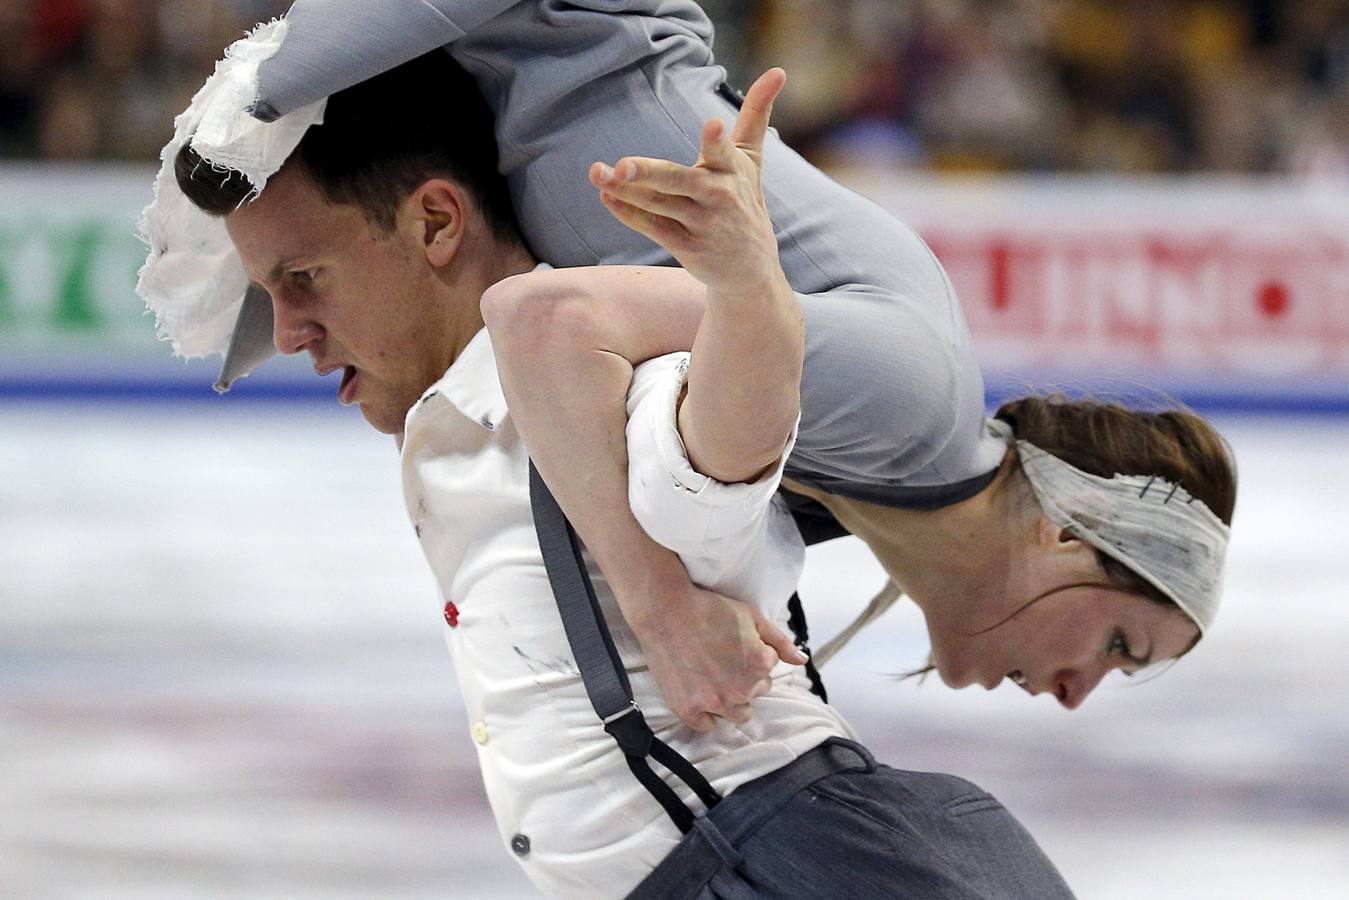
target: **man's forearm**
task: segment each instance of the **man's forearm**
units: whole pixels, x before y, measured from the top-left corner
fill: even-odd
[[[565,397],[529,389],[545,377],[557,377],[559,369],[548,365],[547,354],[532,356],[533,362],[507,375],[508,366],[501,366],[504,386],[509,378],[518,382],[507,389],[511,413],[528,445],[531,458],[608,581],[628,622],[642,639],[662,617],[662,599],[670,595],[672,585],[688,584],[687,575],[676,555],[652,541],[634,519],[628,501],[625,399],[633,370],[625,359],[603,351],[590,351],[568,366]]]
[[[681,271],[610,267],[601,269],[563,270],[520,276],[497,285],[484,300],[483,309],[497,357],[498,368],[511,413],[534,462],[613,589],[624,615],[641,637],[661,620],[661,600],[677,588],[690,586],[679,558],[650,539],[634,519],[628,500],[626,425],[626,400],[634,363],[690,346],[702,311],[704,289]]]

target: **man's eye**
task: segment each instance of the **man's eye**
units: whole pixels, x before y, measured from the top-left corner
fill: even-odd
[[[1126,639],[1122,634],[1116,634],[1111,641],[1109,648],[1110,653],[1132,658],[1132,654]]]
[[[303,286],[307,286],[313,283],[316,274],[316,270],[311,269],[309,270],[298,270],[291,273],[292,280],[298,285]]]

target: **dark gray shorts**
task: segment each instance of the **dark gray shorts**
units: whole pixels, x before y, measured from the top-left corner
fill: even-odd
[[[949,775],[902,771],[878,764],[865,748],[848,740],[831,739],[782,769],[742,786],[719,804],[629,896],[633,898],[828,898],[832,900],[878,900],[882,898],[967,898],[1046,900],[1073,897],[1070,889],[1022,825],[994,798],[968,781]]]

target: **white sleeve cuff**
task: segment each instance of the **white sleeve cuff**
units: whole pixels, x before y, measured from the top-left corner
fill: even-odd
[[[628,403],[629,500],[637,520],[654,540],[682,555],[693,555],[726,560],[737,557],[762,528],[764,519],[781,480],[784,464],[796,440],[795,426],[774,468],[752,483],[725,484],[694,470],[678,430],[678,402],[686,383],[689,353],[678,353],[649,361],[635,370]]]

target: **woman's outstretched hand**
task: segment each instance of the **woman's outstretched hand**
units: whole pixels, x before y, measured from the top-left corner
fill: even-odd
[[[774,102],[787,80],[784,70],[775,67],[762,74],[750,88],[731,134],[719,118],[707,122],[702,131],[700,158],[693,167],[646,157],[624,157],[612,166],[593,163],[589,177],[607,208],[625,225],[663,246],[688,272],[713,290],[732,292],[752,291],[768,278],[781,277],[777,243],[764,198],[763,181],[764,142]]]
[[[783,69],[770,69],[751,86],[732,131],[716,118],[703,126],[699,159],[692,167],[654,158],[625,157],[611,166],[595,163],[589,173],[605,205],[620,222],[663,246],[706,290],[706,303],[692,348],[686,391],[678,407],[678,425],[688,459],[697,471],[725,483],[754,481],[779,461],[798,418],[803,336],[800,308],[780,264],[776,235],[765,202],[763,173],[765,140],[773,104],[786,82]],[[675,714],[696,731],[712,729],[716,715],[742,725],[751,717],[751,702],[771,686],[771,670],[779,660],[799,666],[807,660],[787,636],[750,604],[696,587],[662,584],[642,603],[618,597],[644,650],[652,673]],[[647,611],[633,616],[628,609]]]

